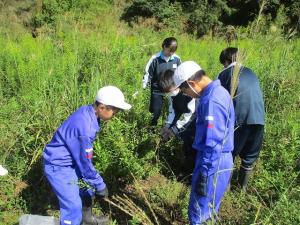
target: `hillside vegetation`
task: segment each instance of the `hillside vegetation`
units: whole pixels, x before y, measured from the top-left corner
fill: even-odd
[[[180,172],[178,167],[181,157],[181,144],[177,139],[163,144],[159,137],[159,126],[156,132],[150,132],[148,124],[151,116],[148,112],[149,90],[142,90],[141,83],[145,64],[151,55],[160,50],[161,42],[166,36],[175,35],[178,39],[179,45],[177,54],[184,60],[195,60],[205,69],[211,78],[215,78],[222,67],[218,60],[219,54],[229,43],[222,37],[216,38],[196,39],[192,36],[165,28],[156,33],[152,28],[141,25],[130,27],[120,20],[124,7],[123,1],[94,1],[82,0],[76,1],[66,0],[52,10],[46,8],[44,1],[52,9],[55,0],[39,1],[13,1],[3,0],[0,11],[1,22],[0,27],[0,163],[9,170],[9,176],[0,177],[0,225],[16,224],[20,215],[26,213],[58,216],[57,202],[43,174],[41,154],[44,146],[51,138],[56,129],[67,116],[81,105],[93,103],[96,91],[101,87],[108,84],[118,86],[125,94],[126,98],[133,106],[132,110],[121,113],[110,122],[102,124],[102,130],[95,144],[95,152],[94,163],[108,185],[114,203],[118,203],[118,196],[125,194],[129,199],[122,209],[134,205],[135,209],[141,208],[154,224],[187,224],[187,210],[189,187],[185,182],[177,181],[176,176]],[[232,191],[226,194],[220,213],[221,219],[220,224],[278,224],[295,225],[300,224],[300,179],[299,175],[300,163],[299,157],[300,143],[300,39],[287,40],[277,31],[263,35],[256,33],[250,38],[243,35],[243,29],[236,30],[238,38],[230,44],[240,48],[247,54],[244,63],[258,74],[264,94],[266,111],[266,124],[263,148],[247,193]],[[111,214],[114,224],[137,224],[144,219],[137,212],[133,218],[110,203],[105,202],[100,205],[105,213]],[[39,22],[39,26],[33,26]]]

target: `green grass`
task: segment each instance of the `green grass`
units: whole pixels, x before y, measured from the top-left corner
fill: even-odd
[[[0,37],[0,145],[1,163],[9,169],[10,177],[0,177],[1,192],[0,197],[0,224],[14,224],[21,213],[53,214],[56,203],[54,196],[42,175],[41,156],[44,146],[50,139],[55,130],[65,118],[79,106],[93,102],[95,93],[100,87],[110,84],[119,87],[133,107],[129,112],[123,113],[108,123],[103,124],[103,129],[95,144],[95,165],[107,182],[112,193],[119,193],[133,182],[131,174],[141,181],[158,174],[164,174],[170,180],[164,183],[161,191],[154,187],[153,195],[148,198],[158,214],[163,212],[187,219],[185,202],[177,203],[171,194],[174,190],[177,194],[182,184],[176,182],[172,171],[176,171],[180,148],[177,141],[173,141],[164,145],[160,143],[158,135],[149,133],[148,122],[150,118],[148,111],[149,91],[141,88],[144,65],[152,54],[158,51],[163,38],[174,34],[164,31],[159,33],[140,27],[131,29],[118,21],[119,9],[106,4],[100,15],[96,9],[90,14],[83,14],[81,19],[74,19],[75,13],[67,12],[56,25],[55,32],[48,33],[46,29],[35,39],[25,29],[16,33],[5,30]],[[300,40],[285,41],[279,37],[259,36],[255,39],[242,39],[237,42],[238,47],[246,52],[245,65],[251,68],[258,74],[264,94],[266,110],[266,131],[264,145],[247,195],[236,192],[227,193],[222,212],[222,224],[299,224],[299,200],[300,98],[300,84],[299,80],[300,62]],[[179,42],[178,55],[184,60],[195,60],[206,70],[210,77],[215,78],[222,67],[218,59],[221,50],[226,47],[226,42],[220,39],[214,40],[197,40],[185,35],[176,35]],[[138,97],[131,96],[138,90]]]

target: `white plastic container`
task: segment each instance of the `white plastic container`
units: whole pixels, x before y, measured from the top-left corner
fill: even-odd
[[[38,215],[24,214],[26,215],[22,215],[19,220],[19,225],[59,225],[59,221],[58,219],[51,216],[42,216]]]

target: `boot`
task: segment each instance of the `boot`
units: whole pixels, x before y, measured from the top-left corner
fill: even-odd
[[[96,216],[92,213],[93,199],[92,197],[82,197],[82,221],[81,225],[108,225],[109,221],[109,217],[107,216]]]
[[[233,168],[233,171],[231,172],[229,184],[228,189],[230,191],[236,190],[238,179],[238,172],[236,168]]]
[[[241,165],[239,173],[238,181],[240,186],[243,191],[247,191],[246,190],[248,184],[249,178],[252,172],[253,168],[251,167],[245,167]]]

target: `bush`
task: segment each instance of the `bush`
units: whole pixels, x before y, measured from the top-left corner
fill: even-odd
[[[71,0],[43,0],[38,4],[37,2],[36,9],[36,14],[32,17],[31,24],[34,28],[38,28],[46,24],[53,26],[56,24],[58,17],[64,15],[62,14],[71,10],[75,11],[79,13],[85,12],[91,10],[91,8],[97,5],[99,1],[97,0],[75,0],[77,1]]]
[[[181,6],[175,2],[174,4],[168,0],[161,0],[157,1],[153,0],[148,1],[146,0],[134,0],[130,5],[125,8],[121,18],[122,19],[132,25],[134,23],[138,23],[140,17],[147,18],[155,17],[157,20],[170,28],[174,28],[182,25],[179,19],[181,15]]]
[[[210,0],[180,1],[164,0],[156,1],[134,0],[131,4],[124,8],[123,14],[121,18],[133,25],[133,23],[139,23],[139,18],[155,18],[169,28],[174,28],[174,20],[179,31],[185,30],[189,33],[194,34],[198,37],[200,37],[211,32],[215,33],[215,30],[219,30],[224,26],[230,25],[237,26],[247,26],[255,21],[257,17],[263,16],[265,21],[259,23],[263,26],[260,30],[263,32],[269,28],[282,12],[281,8],[284,8],[284,13],[283,17],[287,18],[284,23],[285,27],[284,31],[291,37],[297,34],[299,35],[300,19],[300,5],[299,1],[283,1],[273,0],[269,1],[265,0],[264,1],[248,0],[244,1],[240,0],[236,1],[220,0]],[[260,10],[263,5],[262,12]]]

